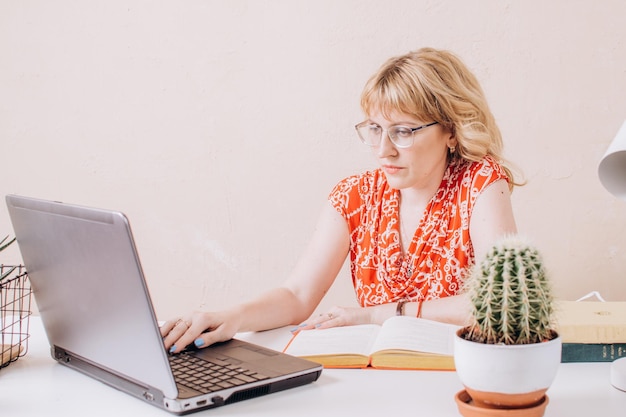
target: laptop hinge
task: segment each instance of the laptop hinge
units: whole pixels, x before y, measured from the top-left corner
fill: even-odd
[[[120,376],[114,372],[92,364],[88,361],[57,346],[52,346],[51,351],[52,357],[61,364],[76,370],[118,390],[125,392],[160,408],[164,408],[164,394],[158,389],[141,384],[127,377]]]

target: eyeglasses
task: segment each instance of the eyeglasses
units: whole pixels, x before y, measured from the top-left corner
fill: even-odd
[[[354,126],[358,135],[362,142],[371,147],[378,146],[381,142],[384,133],[387,132],[387,134],[392,143],[399,148],[407,148],[413,145],[414,139],[414,133],[418,131],[433,125],[438,124],[436,121],[413,128],[400,125],[393,126],[388,129],[384,129],[377,124],[367,121],[365,121]]]

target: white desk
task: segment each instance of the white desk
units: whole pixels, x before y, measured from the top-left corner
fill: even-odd
[[[335,416],[357,416],[370,415],[381,416],[460,417],[453,397],[462,387],[455,372],[360,370],[337,370],[325,369],[318,381],[308,385],[192,414],[194,416]],[[51,359],[46,338],[39,317],[32,317],[28,354],[0,371],[0,415],[14,417],[41,416],[166,416],[170,414],[61,365]],[[548,394],[550,400],[545,416],[560,417],[589,416],[626,417],[626,392],[616,390],[609,383],[610,363],[585,363],[580,364],[562,364],[556,379]],[[288,329],[280,329],[268,332],[242,334],[237,336],[274,349],[282,348],[290,336]]]

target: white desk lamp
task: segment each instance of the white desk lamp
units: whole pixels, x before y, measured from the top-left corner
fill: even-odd
[[[625,121],[600,162],[598,169],[598,175],[601,182],[608,191],[619,199],[626,201],[626,121]],[[626,358],[621,358],[614,361],[611,365],[611,384],[616,388],[626,392]]]

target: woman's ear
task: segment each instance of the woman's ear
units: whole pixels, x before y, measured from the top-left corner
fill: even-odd
[[[449,138],[447,140],[447,144],[448,148],[456,148],[458,144],[458,142],[456,138],[453,134],[450,134]]]

